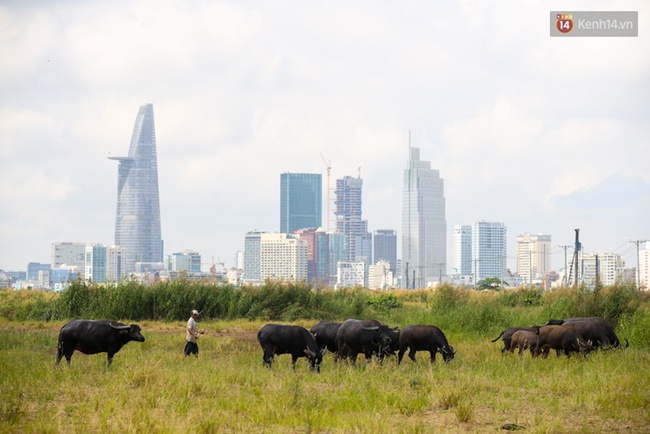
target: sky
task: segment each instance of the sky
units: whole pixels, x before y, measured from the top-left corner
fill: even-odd
[[[564,266],[564,245],[572,245],[577,227],[585,253],[621,253],[628,266],[636,266],[636,240],[650,239],[650,3],[643,1],[399,1],[80,1],[2,1],[0,14],[0,270],[26,270],[28,262],[51,263],[51,243],[61,241],[113,244],[117,194],[117,163],[106,157],[127,155],[138,107],[153,102],[156,128],[162,231],[166,254],[192,249],[201,253],[206,271],[212,261],[234,267],[236,251],[242,251],[247,230],[280,231],[280,173],[322,173],[326,199],[326,161],[331,164],[331,183],[347,175],[363,177],[363,217],[371,230],[395,229],[401,237],[402,186],[410,142],[444,179],[449,269],[452,258],[451,240],[454,226],[484,220],[506,224],[508,267],[515,270],[516,236],[526,233],[551,234],[553,270]],[[550,11],[563,11],[608,10],[639,11],[639,37],[550,37]]]

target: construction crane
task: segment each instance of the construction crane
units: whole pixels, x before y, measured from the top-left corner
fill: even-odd
[[[330,195],[331,191],[330,179],[331,173],[331,161],[326,160],[322,153],[320,155],[322,159],[326,165],[327,171],[327,215],[326,219],[327,223],[327,233],[331,232],[331,211],[330,209],[331,199]]]

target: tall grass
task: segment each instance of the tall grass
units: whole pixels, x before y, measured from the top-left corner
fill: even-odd
[[[498,335],[504,328],[545,324],[550,318],[563,318],[581,316],[600,316],[610,322],[621,334],[621,339],[628,338],[633,345],[650,348],[650,294],[627,284],[612,285],[592,291],[585,288],[561,288],[548,291],[526,288],[497,291],[480,291],[449,285],[430,290],[369,291],[358,288],[337,290],[312,288],[305,283],[267,281],[262,287],[245,286],[240,288],[229,285],[179,279],[171,282],[160,282],[150,286],[129,281],[116,285],[101,285],[77,280],[61,293],[37,291],[0,291],[0,316],[14,320],[58,321],[70,318],[178,321],[186,320],[191,309],[200,309],[203,319],[224,320],[238,319],[293,322],[304,319],[342,321],[348,318],[374,318],[402,326],[419,323],[436,325],[448,333],[475,338]]]

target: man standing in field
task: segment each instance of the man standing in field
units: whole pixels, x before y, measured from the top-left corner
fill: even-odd
[[[196,319],[200,313],[196,310],[192,310],[191,315],[187,323],[186,345],[184,351],[185,357],[193,353],[197,358],[199,350],[197,343],[198,334],[202,334],[206,331],[203,330],[199,331],[197,326]]]

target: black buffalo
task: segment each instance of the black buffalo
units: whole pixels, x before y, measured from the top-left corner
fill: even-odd
[[[293,325],[267,324],[262,327],[257,334],[257,338],[263,350],[263,364],[271,369],[275,355],[287,354],[291,354],[292,358],[292,368],[295,369],[297,358],[304,357],[308,358],[312,371],[320,372],[320,366],[323,354],[316,342],[313,335],[304,327]]]
[[[609,323],[602,318],[598,317],[577,317],[563,320],[556,320],[552,319],[546,324],[553,325],[574,325],[586,340],[592,340],[592,345],[594,349],[601,348],[626,348],[630,345],[626,338],[626,345],[622,345],[613,328]]]
[[[336,354],[338,351],[338,346],[336,340],[337,333],[342,323],[334,322],[322,321],[312,326],[310,331],[314,336],[319,347],[319,348],[328,350]]]
[[[503,336],[504,347],[501,351],[505,353],[511,350],[511,343],[512,337],[516,332],[521,330],[525,331],[534,332],[536,333],[539,326],[532,327],[517,327],[509,328],[503,331],[498,337],[490,342],[495,342]]]
[[[537,341],[535,349],[535,355],[539,355],[543,350],[543,356],[547,358],[549,350],[563,351],[569,358],[571,352],[579,352],[586,356],[592,348],[592,342],[584,338],[582,334],[578,331],[576,327],[572,325],[546,325],[539,328],[537,332]]]
[[[366,359],[370,359],[373,355],[379,358],[380,363],[386,354],[394,354],[394,349],[397,345],[399,340],[399,328],[391,328],[374,319],[367,320],[347,319],[339,328],[336,339],[338,348],[337,360],[341,358],[349,358],[353,364],[356,363],[357,356],[361,353],[365,355]]]
[[[404,328],[399,335],[399,343],[398,364],[401,363],[404,354],[410,347],[409,356],[414,363],[416,361],[415,357],[416,351],[429,351],[431,363],[435,362],[435,357],[438,350],[442,355],[444,360],[447,364],[454,358],[455,350],[449,344],[444,334],[438,327],[431,325],[412,325]]]
[[[111,365],[113,357],[124,345],[131,341],[144,342],[145,338],[141,333],[141,328],[135,324],[127,325],[111,320],[82,320],[76,319],[64,325],[61,329],[59,334],[56,364],[58,365],[64,355],[69,365],[73,352],[77,350],[85,354],[107,353],[107,365]]]

